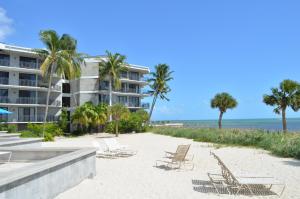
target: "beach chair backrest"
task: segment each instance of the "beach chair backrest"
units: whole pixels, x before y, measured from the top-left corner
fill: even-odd
[[[115,141],[117,141],[113,138],[104,138],[104,141],[107,146],[109,150],[119,150],[120,148],[118,145],[117,146]]]
[[[183,162],[185,159],[190,147],[190,143],[189,145],[179,145],[177,149],[175,154],[174,155],[172,159],[173,162]]]
[[[99,142],[96,141],[92,141],[92,143],[93,147],[97,148],[98,153],[99,152],[103,152],[104,151]]]
[[[222,175],[228,184],[232,185],[236,185],[240,183],[238,181],[232,173],[224,163],[215,153],[211,152],[211,153],[218,162],[219,166],[220,164]]]

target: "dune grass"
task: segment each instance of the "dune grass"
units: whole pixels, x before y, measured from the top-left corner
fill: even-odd
[[[284,134],[282,133],[268,132],[261,130],[253,130],[231,129],[222,129],[222,130],[211,128],[183,128],[161,127],[154,127],[152,130],[154,133],[176,137],[182,137],[192,139],[195,141],[203,142],[207,142],[225,145],[245,146],[262,148],[269,151],[273,154],[282,157],[290,157],[300,159],[300,133],[288,133]]]

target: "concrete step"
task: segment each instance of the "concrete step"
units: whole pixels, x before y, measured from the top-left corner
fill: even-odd
[[[8,133],[8,131],[0,131],[0,134],[4,134]]]
[[[19,138],[20,134],[21,133],[2,133],[4,134],[0,134],[0,139],[3,138]]]

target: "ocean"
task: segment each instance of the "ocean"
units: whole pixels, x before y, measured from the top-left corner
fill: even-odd
[[[282,130],[282,123],[281,119],[226,119],[222,120],[222,127],[225,128],[233,128],[252,129],[261,129],[274,131],[278,131]],[[156,121],[153,123],[157,124],[161,122],[170,123],[183,123],[184,127],[201,128],[217,128],[218,126],[218,121],[216,120],[169,120],[167,121]],[[287,121],[288,130],[291,131],[300,131],[300,118],[288,118]]]

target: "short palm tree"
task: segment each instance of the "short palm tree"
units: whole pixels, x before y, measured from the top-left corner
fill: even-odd
[[[170,69],[168,65],[166,64],[159,64],[155,66],[155,72],[150,73],[150,74],[152,77],[148,79],[149,85],[151,89],[151,90],[149,93],[153,96],[153,100],[151,106],[149,116],[149,121],[150,121],[153,111],[154,107],[158,97],[163,100],[165,100],[169,101],[169,100],[166,96],[166,94],[170,92],[171,90],[167,83],[174,78],[170,75],[172,75],[173,71],[170,71]]]
[[[109,81],[109,106],[112,106],[112,88],[118,89],[121,87],[120,76],[121,72],[123,71],[127,71],[126,62],[125,63],[126,58],[127,57],[118,53],[112,54],[111,52],[107,51],[106,52],[106,56],[105,58],[101,58],[101,60],[99,63],[99,80],[101,81],[108,77]]]
[[[300,107],[300,85],[298,82],[290,80],[286,80],[282,81],[279,86],[279,88],[271,88],[272,95],[264,95],[263,98],[263,102],[268,105],[273,106],[275,106],[274,112],[277,114],[281,113],[282,117],[283,132],[287,132],[286,111],[286,109],[290,106],[294,111],[298,111]]]
[[[45,129],[45,124],[47,121],[50,94],[53,74],[56,74],[65,78],[72,79],[80,76],[81,71],[80,68],[80,64],[83,60],[82,54],[77,53],[77,41],[68,34],[64,34],[60,37],[57,32],[53,30],[45,30],[40,32],[39,36],[44,45],[45,45],[46,49],[37,49],[35,50],[40,56],[43,60],[40,68],[42,72],[43,77],[48,80],[48,88],[46,100],[46,106],[44,119],[44,123],[43,134]]]
[[[120,121],[120,120],[125,119],[127,119],[129,117],[130,113],[129,109],[122,104],[114,104],[113,106],[109,107],[109,111],[112,117],[112,118],[115,122],[115,129],[116,137],[118,137],[119,133],[118,129]]]
[[[219,93],[215,95],[215,96],[211,101],[211,107],[214,108],[218,108],[220,112],[219,117],[218,124],[220,130],[222,127],[222,120],[223,114],[228,110],[226,109],[231,109],[235,108],[238,104],[235,98],[234,98],[229,94],[225,92],[221,93]]]
[[[79,125],[80,129],[85,131],[89,126],[91,124],[93,120],[92,118],[95,117],[95,112],[89,108],[89,106],[84,104],[84,105],[77,107],[72,115],[72,123],[75,124]]]

